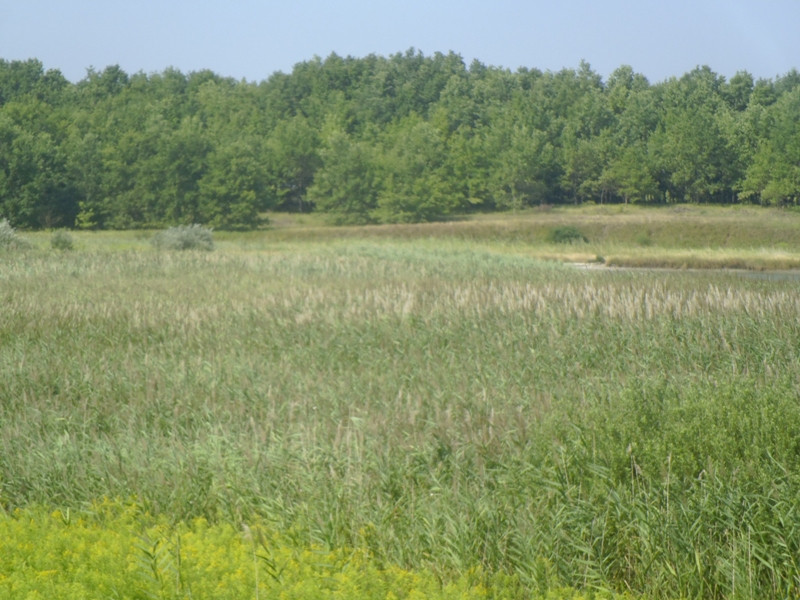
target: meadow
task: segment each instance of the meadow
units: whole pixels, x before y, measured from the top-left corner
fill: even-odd
[[[792,268],[800,255],[796,212],[691,209],[690,214],[602,207],[430,225],[332,228],[286,216],[267,231],[217,235],[213,252],[165,252],[150,247],[146,232],[76,233],[73,251],[49,250],[47,233],[26,234],[33,248],[0,255],[0,589],[2,597],[234,598],[724,598],[791,597],[800,593],[800,469],[800,308],[796,280],[744,278],[738,271],[578,269],[569,260],[625,264],[625,256],[677,267],[711,265],[709,258],[750,261],[749,268]],[[579,227],[590,241],[566,246],[542,242],[546,228],[565,223]]]

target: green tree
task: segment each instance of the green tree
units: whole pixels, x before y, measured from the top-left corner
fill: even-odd
[[[76,216],[75,225],[83,229],[91,229],[102,228],[106,224],[108,216],[105,204],[105,192],[104,188],[106,173],[103,160],[102,144],[97,134],[93,132],[83,133],[75,129],[68,142],[68,155],[67,168],[78,195],[78,211]]]
[[[652,174],[648,159],[648,151],[644,143],[630,145],[622,149],[620,153],[609,161],[601,177],[601,187],[607,194],[619,197],[626,203],[633,202],[645,201],[658,197],[658,185]]]
[[[412,222],[436,220],[451,214],[464,203],[448,167],[445,150],[445,142],[439,130],[419,117],[413,115],[398,123],[394,131],[385,139],[381,172],[383,181],[374,213],[381,222]]]
[[[602,173],[598,183],[602,199],[619,199],[626,203],[658,199],[660,195],[658,184],[653,175],[653,160],[647,144],[659,124],[659,113],[652,88],[645,77],[636,73],[628,66],[623,66],[613,72],[606,86],[606,95],[609,109],[613,116],[613,125],[605,132],[608,136]]]
[[[706,67],[696,69],[679,80],[671,80],[662,87],[662,101],[665,107],[663,119],[657,130],[649,141],[648,150],[652,153],[656,167],[662,178],[661,183],[672,198],[682,201],[700,202],[719,201],[731,198],[737,177],[735,166],[739,161],[735,153],[736,149],[727,141],[725,124],[730,110],[719,93],[724,81]]]
[[[336,128],[327,135],[320,153],[322,165],[316,172],[313,185],[308,188],[308,198],[320,210],[329,214],[336,224],[361,224],[371,222],[373,218],[372,213],[376,206],[378,189],[373,150],[365,143],[353,139],[341,129]]]
[[[198,213],[198,221],[217,229],[251,229],[259,225],[259,209],[265,186],[263,171],[258,160],[259,153],[256,141],[243,139],[215,148],[207,157],[208,168],[198,183],[199,200],[197,209]]]
[[[199,182],[207,170],[207,156],[212,148],[197,119],[186,118],[174,129],[160,112],[154,111],[141,129],[123,131],[102,148],[102,158],[105,175],[103,179],[101,207],[93,209],[95,213],[105,215],[105,225],[115,228],[144,227],[160,227],[165,225],[197,223],[200,218],[199,207]]]
[[[81,94],[95,102],[102,102],[107,100],[111,97],[123,93],[129,82],[129,75],[117,65],[107,66],[101,73],[92,68],[88,69],[86,77],[78,84],[78,89]]]
[[[531,130],[523,125],[513,126],[505,142],[495,155],[496,159],[492,166],[492,188],[496,208],[521,208],[529,206],[546,204],[556,197],[561,172],[556,151],[546,132]]]
[[[6,218],[15,226],[27,228],[73,226],[76,215],[78,199],[67,172],[66,162],[61,144],[61,130],[53,123],[58,118],[50,107],[39,99],[18,100],[8,103],[0,109],[0,215]]]
[[[156,218],[167,224],[181,223],[188,224],[205,222],[199,208],[200,201],[199,182],[206,172],[208,156],[212,146],[205,135],[201,124],[197,119],[189,117],[184,119],[176,130],[161,138],[158,152],[153,158],[155,186],[151,191],[161,195]]]
[[[390,56],[344,57],[334,54],[300,63],[289,74],[277,73],[259,84],[233,80],[206,70],[185,74],[175,69],[128,75],[117,65],[89,71],[75,86],[37,61],[0,61],[0,212],[18,226],[152,227],[200,221],[218,228],[249,228],[265,210],[327,211],[339,222],[439,220],[460,211],[501,209],[550,202],[683,200],[698,202],[737,201],[737,196],[764,203],[796,202],[795,95],[800,83],[796,69],[775,80],[757,80],[743,70],[727,81],[706,66],[654,86],[627,65],[614,71],[605,85],[588,63],[553,73],[524,68],[514,72],[473,61],[468,69],[457,53],[426,55],[412,49]]]
[[[800,122],[797,117],[800,113],[800,85],[778,99],[776,103],[768,109],[768,119],[769,125],[764,136],[759,141],[758,146],[741,187],[743,197],[765,204],[790,203],[797,204],[800,199]]]
[[[69,89],[69,83],[58,70],[52,69],[45,72],[43,65],[40,60],[32,59],[21,61],[16,60],[8,61],[0,59],[0,107],[9,102],[17,100],[33,99],[54,106],[62,103]]]
[[[301,212],[309,211],[315,205],[307,200],[308,192],[317,171],[324,164],[320,151],[321,140],[318,131],[305,116],[296,115],[282,120],[271,133],[264,149],[264,167],[267,172],[267,192],[262,209],[271,208]],[[328,151],[328,162],[334,160]]]
[[[604,167],[607,163],[610,147],[610,137],[606,135],[597,135],[586,137],[580,137],[572,130],[567,128],[562,136],[561,162],[562,170],[561,185],[568,199],[576,203],[603,199],[602,175]]]
[[[742,111],[746,109],[749,104],[754,88],[754,80],[752,75],[746,71],[739,71],[734,75],[723,89],[721,93],[731,109],[735,111]]]

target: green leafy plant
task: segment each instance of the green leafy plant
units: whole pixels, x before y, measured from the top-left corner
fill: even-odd
[[[181,225],[170,228],[155,235],[151,241],[156,248],[168,250],[197,250],[210,251],[214,249],[213,234],[211,229],[197,224],[190,225]]]

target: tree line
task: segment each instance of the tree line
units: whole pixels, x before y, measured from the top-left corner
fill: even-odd
[[[625,65],[604,80],[586,63],[556,72],[525,68],[514,71],[473,62],[468,66],[457,53],[425,55],[413,49],[390,56],[313,58],[259,82],[238,81],[207,70],[185,74],[171,68],[154,74],[124,72],[118,65],[89,71],[83,80],[71,84],[56,70],[45,70],[40,60],[0,61],[0,216],[16,227],[141,228],[197,223],[220,229],[252,229],[267,210],[322,211],[337,223],[405,222],[434,220],[471,211],[507,210],[542,204],[628,202],[651,203],[688,202],[795,204],[800,200],[800,74],[795,70],[774,79],[758,79],[743,70],[728,80],[705,66],[655,84]]]

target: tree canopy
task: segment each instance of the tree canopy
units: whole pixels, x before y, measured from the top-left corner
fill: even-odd
[[[456,53],[425,55],[413,49],[390,56],[314,58],[260,82],[237,81],[206,70],[185,74],[173,68],[154,74],[127,74],[117,65],[90,71],[75,85],[37,60],[0,61],[0,216],[16,227],[142,228],[197,223],[225,230],[257,227],[261,215],[270,210],[322,211],[339,223],[434,221],[463,212],[501,210],[543,204],[598,202],[750,202],[768,205],[800,202],[800,78],[796,70],[774,80],[756,80],[743,70],[728,81],[705,66],[655,84],[623,65],[605,81],[586,63],[556,72],[522,68],[514,72],[475,61],[468,66]]]

